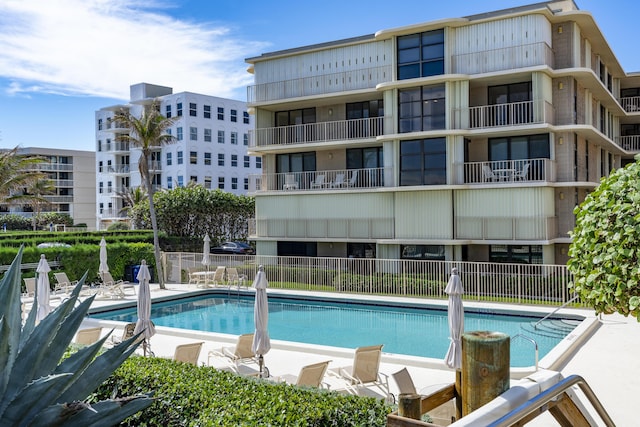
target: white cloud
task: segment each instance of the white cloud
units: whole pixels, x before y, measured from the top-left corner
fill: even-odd
[[[1,0],[0,8],[0,76],[11,82],[5,93],[14,95],[37,92],[73,95],[84,95],[128,99],[130,84],[145,82],[173,87],[174,92],[189,91],[225,97],[230,97],[252,82],[252,76],[246,72],[245,58],[253,55],[266,47],[264,43],[235,38],[230,28],[210,23],[197,23],[173,19],[158,2],[134,0],[51,0],[45,1]]]

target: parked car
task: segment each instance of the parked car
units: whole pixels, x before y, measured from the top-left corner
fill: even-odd
[[[211,248],[211,253],[218,254],[234,254],[251,255],[255,254],[254,248],[248,244],[243,242],[225,242],[220,246]]]

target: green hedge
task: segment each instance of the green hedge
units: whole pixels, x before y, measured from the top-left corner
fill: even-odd
[[[160,358],[146,358],[137,356],[130,358],[99,387],[94,396],[95,400],[151,392],[156,401],[149,408],[133,416],[120,425],[127,426],[353,426],[386,426],[386,416],[393,408],[377,398],[355,396],[321,390],[300,388],[280,383],[276,383],[244,377],[205,366],[198,367]]]

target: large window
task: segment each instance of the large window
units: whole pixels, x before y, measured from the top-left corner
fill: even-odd
[[[415,88],[399,90],[399,133],[422,131],[445,129],[445,117],[446,113],[445,102],[445,89],[444,85],[438,85],[434,86],[427,86]]]
[[[203,108],[203,117],[206,118],[211,118],[211,106],[209,105],[204,105]]]
[[[444,30],[435,30],[426,32],[398,37],[397,42],[398,66],[397,74],[399,80],[439,75],[444,73]]]
[[[355,170],[347,178],[352,181],[352,185],[356,187],[373,187],[382,185],[384,178],[382,169],[383,161],[383,152],[381,147],[364,147],[362,148],[355,148],[346,150],[346,165],[347,169]]]
[[[489,161],[515,160],[528,159],[550,158],[549,138],[548,134],[540,134],[536,135],[529,135],[500,138],[493,138],[489,139]]]
[[[190,127],[190,140],[193,141],[197,141],[197,127]]]
[[[373,243],[347,243],[347,254],[349,258],[376,258],[376,245]]]
[[[307,109],[302,109],[286,111],[280,111],[275,113],[275,122],[277,127],[298,125],[314,123],[316,122],[316,112],[315,108],[305,108]],[[295,128],[289,129],[285,133],[279,132],[275,136],[280,139],[279,143],[285,143],[309,141],[313,140],[313,127],[308,127],[296,126]]]
[[[362,102],[348,103],[346,105],[346,116],[347,120],[359,119],[363,118],[376,117],[384,117],[384,110],[383,99],[367,101]]]
[[[489,122],[498,125],[504,125],[525,123],[529,123],[533,121],[533,110],[530,102],[532,97],[532,89],[531,82],[517,83],[488,87],[488,101],[489,105],[495,105],[498,107],[492,107],[488,112],[490,116],[488,118]],[[499,105],[518,103],[510,107]]]
[[[249,114],[247,111],[244,111],[243,114],[243,122],[244,124],[248,124],[250,123]]]
[[[222,107],[217,107],[217,119],[220,120],[224,120],[224,108]]]
[[[444,245],[401,245],[401,259],[431,260],[445,260],[445,252]]]
[[[183,128],[181,127],[177,127],[176,132],[176,139],[179,141],[183,140]]]
[[[542,246],[538,245],[490,245],[490,262],[505,263],[536,264],[542,264],[543,262]]]
[[[317,246],[315,242],[300,242],[282,241],[277,242],[277,256],[293,256],[316,257],[317,255]]]
[[[190,151],[190,164],[197,164],[197,151]]]
[[[401,141],[400,150],[400,186],[433,185],[439,185],[446,184],[446,138],[431,138],[418,140]]]
[[[233,109],[231,109],[230,112],[230,121],[233,122],[237,122],[237,110]]]
[[[205,128],[204,131],[204,141],[207,142],[211,142],[212,140],[212,130],[210,129]]]
[[[166,155],[166,164],[167,166],[171,166],[172,164],[172,154],[171,152],[167,152]]]
[[[183,163],[183,153],[182,151],[178,151],[177,154],[177,163],[178,165],[182,165]]]
[[[181,103],[177,103],[177,109],[176,107],[177,112],[177,116],[179,117],[183,115],[183,104]]]

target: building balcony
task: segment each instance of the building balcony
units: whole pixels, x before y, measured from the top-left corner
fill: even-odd
[[[289,145],[313,143],[331,141],[340,141],[372,139],[384,133],[383,125],[384,117],[375,117],[360,119],[335,121],[286,126],[263,128],[249,131],[249,147],[263,147],[279,145]]]
[[[305,239],[323,239],[327,238],[334,239],[391,239],[394,235],[394,218],[342,218],[320,219],[308,219],[291,218],[287,219],[249,219],[249,236],[254,237],[265,237]]]
[[[130,172],[130,165],[128,164],[115,164],[117,165],[107,166],[107,173],[118,175],[119,174],[129,174]]]
[[[519,102],[501,104],[476,106],[454,110],[454,129],[477,129],[501,127],[514,126],[520,126],[544,123],[554,124],[555,118],[554,109],[551,103],[543,101],[525,101]]]
[[[162,166],[160,161],[148,161],[148,168],[150,172],[160,171],[162,170]]]
[[[121,212],[117,209],[103,209],[99,212],[99,216],[101,219],[116,218],[128,218],[126,214],[127,213]]]
[[[537,66],[545,65],[554,69],[554,55],[552,49],[544,42],[516,46],[462,54],[452,56],[452,74],[479,74]]]
[[[57,188],[64,187],[73,187],[74,185],[74,181],[72,180],[52,180],[53,185]]]
[[[636,152],[640,151],[640,135],[628,135],[624,136],[616,137],[616,143],[622,148],[627,151],[632,152]]]
[[[392,69],[390,65],[381,67],[367,68],[331,74],[325,74],[296,79],[253,85],[247,88],[247,101],[249,105],[259,103],[293,98],[364,89],[374,89],[380,83],[392,80]]]
[[[36,164],[26,165],[24,170],[45,171],[73,171],[73,164],[63,163],[38,163]]]
[[[130,150],[130,145],[129,143],[121,142],[114,142],[116,143],[105,144],[105,150],[103,151],[114,152],[124,152],[128,153]]]
[[[520,183],[545,182],[556,182],[555,166],[555,162],[546,158],[539,158],[537,159],[527,159],[479,162],[466,162],[463,164],[457,164],[454,179],[454,184],[497,184]]]
[[[249,193],[306,191],[347,190],[385,187],[385,168],[365,168],[366,169],[330,170],[303,172],[278,173],[255,175],[249,175]],[[391,177],[391,169],[387,169],[386,173]]]
[[[455,217],[455,238],[457,239],[510,241],[544,241],[554,239],[558,237],[557,217]]]
[[[73,196],[69,195],[46,195],[42,197],[49,202],[53,204],[66,203],[73,203]]]
[[[640,96],[635,96],[633,97],[624,97],[620,99],[620,103],[622,107],[626,112],[631,113],[640,113]]]

